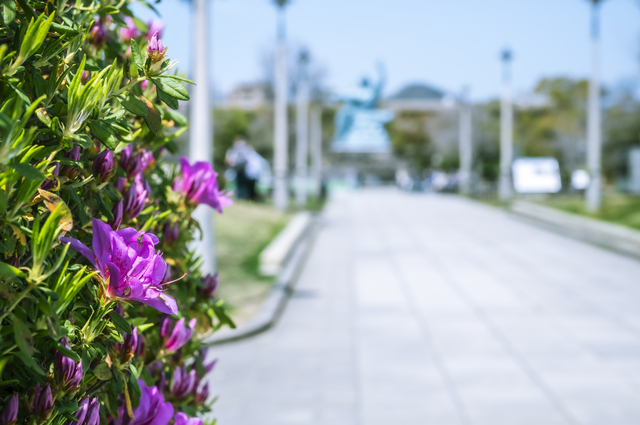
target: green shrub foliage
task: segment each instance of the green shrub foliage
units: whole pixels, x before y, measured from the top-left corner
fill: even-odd
[[[176,140],[186,129],[187,121],[177,110],[180,101],[188,101],[187,80],[175,72],[176,63],[168,58],[157,22],[146,24],[132,15],[129,1],[0,0],[0,407],[0,425],[24,424],[79,425],[115,424],[196,425],[208,410],[209,390],[203,376],[213,368],[201,341],[223,325],[234,326],[215,294],[217,276],[203,275],[190,243],[200,237],[199,225],[190,215],[199,203],[220,210],[231,201],[217,188],[216,175],[208,162],[190,163],[182,157],[178,166],[167,160],[177,150]]]

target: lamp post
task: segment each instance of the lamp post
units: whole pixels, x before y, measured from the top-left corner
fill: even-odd
[[[511,170],[513,151],[513,144],[512,140],[513,134],[513,113],[511,99],[510,74],[510,63],[512,58],[512,54],[510,50],[506,49],[502,52],[503,74],[501,104],[500,137],[500,168],[499,191],[499,199],[503,202],[508,202],[512,195]]]
[[[198,160],[213,161],[213,119],[209,96],[208,49],[208,0],[194,0],[194,33],[193,78],[197,85],[194,89],[191,103],[191,115],[189,149],[189,157],[192,162]],[[205,274],[215,272],[216,267],[215,248],[215,237],[212,208],[201,204],[193,213],[193,217],[199,222],[202,233],[202,240],[194,243],[194,249],[203,261],[202,270]]]
[[[308,178],[307,166],[308,162],[309,116],[309,87],[307,67],[308,61],[308,53],[304,51],[300,53],[299,62],[299,77],[297,89],[296,135],[296,202],[299,207],[305,207],[307,200]]]
[[[273,194],[275,207],[280,210],[285,210],[288,206],[288,185],[287,181],[288,167],[288,136],[287,113],[287,89],[286,38],[285,15],[285,10],[288,0],[275,0],[278,10],[277,35],[277,47],[275,65],[274,140],[274,187]]]
[[[590,176],[590,183],[586,191],[586,209],[591,212],[595,212],[599,210],[601,202],[601,193],[602,189],[601,174],[601,124],[600,93],[598,61],[599,51],[599,6],[602,0],[590,0],[592,4],[591,11],[591,73],[589,85],[588,110],[587,123],[587,166]]]
[[[318,102],[319,103],[310,109],[310,134],[311,156],[311,173],[314,195],[316,198],[320,198],[322,183],[322,104]]]
[[[471,191],[472,148],[472,115],[471,106],[468,101],[468,89],[465,87],[459,102],[459,150],[460,172],[460,189],[462,194],[469,195]]]

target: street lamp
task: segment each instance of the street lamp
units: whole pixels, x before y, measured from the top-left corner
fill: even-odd
[[[288,166],[288,136],[287,113],[287,78],[286,45],[285,7],[290,2],[287,0],[275,0],[274,2],[278,8],[277,35],[277,47],[275,65],[274,140],[274,185],[273,194],[275,207],[280,210],[285,210],[288,205],[288,186],[287,182]]]
[[[472,148],[472,115],[471,106],[468,100],[468,88],[465,87],[459,101],[459,149],[460,171],[460,189],[462,194],[469,195],[471,191]]]
[[[307,174],[309,127],[309,86],[307,65],[309,60],[308,53],[304,50],[299,57],[299,70],[297,90],[296,134],[296,202],[299,207],[305,207],[307,200],[308,178]]]
[[[586,191],[586,209],[591,212],[595,212],[599,210],[601,202],[601,193],[602,189],[601,174],[601,125],[600,92],[598,65],[599,47],[599,6],[602,0],[590,0],[592,4],[591,13],[591,73],[589,85],[588,110],[587,123],[587,166],[590,176],[590,183]]]
[[[193,88],[192,99],[190,106],[191,113],[189,151],[189,157],[192,162],[198,160],[213,161],[213,119],[209,96],[209,80],[208,63],[209,59],[208,40],[208,30],[210,26],[208,22],[208,0],[193,0],[194,25],[193,56],[193,79],[197,85]],[[194,249],[203,261],[202,269],[203,273],[214,273],[216,268],[215,249],[215,236],[212,209],[204,204],[194,210],[193,217],[199,222],[202,233],[202,240],[194,243]]]
[[[512,57],[512,53],[509,49],[505,49],[501,55],[503,66],[503,76],[501,102],[500,141],[500,168],[499,191],[499,197],[500,201],[505,202],[509,201],[512,195],[511,174],[511,170],[513,151],[513,145],[512,141],[513,133],[513,113],[511,100],[510,73],[510,64]]]

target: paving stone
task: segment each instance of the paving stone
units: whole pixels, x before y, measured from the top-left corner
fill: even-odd
[[[210,350],[220,361],[210,379],[212,392],[220,395],[213,412],[220,425],[269,425],[273,424],[336,425],[460,425],[544,425],[567,424],[604,425],[640,425],[640,284],[640,262],[530,225],[502,211],[454,196],[408,194],[385,188],[359,191],[333,199],[323,216],[323,227],[280,323],[263,335]]]

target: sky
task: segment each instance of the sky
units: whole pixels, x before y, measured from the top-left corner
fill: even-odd
[[[486,100],[499,95],[501,76],[500,51],[507,47],[513,50],[512,78],[515,93],[528,93],[541,78],[562,76],[587,78],[590,67],[590,2],[585,0],[293,0],[286,13],[287,36],[292,45],[308,47],[314,61],[325,70],[325,85],[337,93],[351,89],[364,75],[375,76],[375,63],[383,62],[387,75],[386,95],[391,95],[408,83],[423,82],[451,93],[460,93],[466,85],[473,100]],[[236,84],[259,81],[264,78],[264,56],[273,51],[276,35],[276,11],[271,0],[210,0],[210,62],[211,76],[217,91],[227,94]],[[605,0],[601,7],[601,57],[600,70],[603,83],[611,87],[640,84],[640,0]],[[156,6],[166,24],[163,42],[169,48],[167,57],[180,60],[180,70],[188,72],[192,54],[205,54],[191,51],[191,4],[183,0],[165,0]],[[145,19],[153,17],[153,13],[139,5],[133,11]]]

